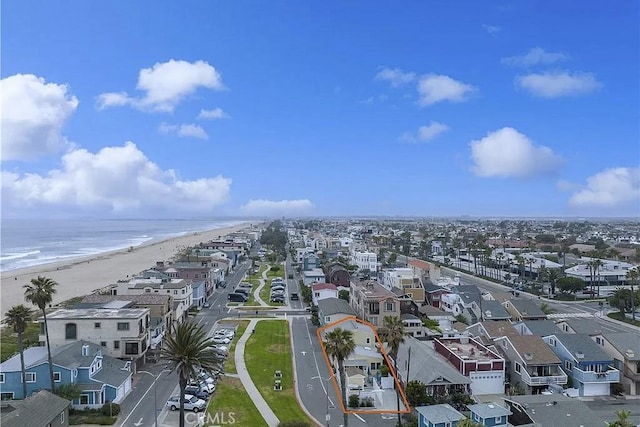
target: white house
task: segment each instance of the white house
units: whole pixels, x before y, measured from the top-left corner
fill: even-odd
[[[114,291],[114,295],[134,295],[151,294],[170,295],[173,299],[175,320],[180,323],[186,319],[188,310],[193,305],[193,296],[192,281],[184,279],[173,279],[167,278],[163,273],[157,273],[156,277],[136,277],[128,281],[124,281],[118,282],[117,287]],[[153,274],[148,271],[147,274]]]
[[[319,301],[328,298],[338,298],[338,291],[337,287],[333,284],[329,283],[314,283],[312,286],[312,298],[313,304],[317,306]]]
[[[351,255],[351,263],[357,266],[361,270],[368,270],[372,272],[377,272],[378,266],[378,262],[376,253],[370,252],[366,252],[354,251]]]
[[[314,283],[325,282],[325,274],[323,270],[319,268],[315,268],[308,271],[303,271],[303,281],[305,285],[309,286]]]

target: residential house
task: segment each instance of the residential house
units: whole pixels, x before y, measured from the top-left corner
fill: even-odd
[[[529,320],[542,320],[547,319],[546,314],[532,300],[516,299],[512,299],[502,303],[502,304],[512,316],[512,320],[516,321]]]
[[[337,298],[328,298],[319,300],[317,305],[318,307],[318,318],[321,325],[326,325],[357,315],[347,301]]]
[[[408,263],[408,267],[412,268],[415,274],[422,279],[423,283],[430,282],[435,283],[441,276],[441,272],[439,266],[433,263],[415,258],[409,258]]]
[[[506,320],[502,320],[498,321],[489,321],[479,322],[469,326],[465,329],[468,331],[475,337],[480,337],[485,344],[493,344],[494,341],[500,337],[518,335],[518,332],[510,321]]]
[[[312,299],[313,305],[318,305],[318,301],[328,298],[338,298],[338,291],[336,286],[330,283],[315,283],[311,286],[312,294]]]
[[[171,295],[163,295],[155,294],[125,295],[106,295],[92,294],[84,297],[82,301],[83,306],[76,305],[72,308],[109,308],[108,303],[125,301],[129,303],[122,308],[132,308],[149,309],[151,327],[151,337],[150,344],[151,350],[159,347],[165,334],[172,330],[174,314],[173,311],[173,299]]]
[[[500,350],[508,361],[507,381],[512,389],[520,389],[527,394],[537,394],[546,390],[550,384],[563,385],[567,383],[568,377],[561,368],[561,361],[540,336],[531,335],[520,335],[516,334],[495,339],[496,348]]]
[[[174,262],[167,264],[163,262],[157,262],[154,270],[162,272],[172,279],[184,279],[192,281],[193,291],[193,300],[192,305],[195,307],[201,307],[204,303],[214,292],[215,288],[214,271],[216,268],[212,266],[210,261],[206,260],[200,261],[188,261]],[[201,283],[205,285],[200,289],[196,289],[203,285]]]
[[[442,295],[451,293],[451,291],[444,287],[436,285],[429,281],[424,283],[425,293],[427,304],[437,308],[441,307],[441,299]]]
[[[71,402],[46,390],[41,390],[23,400],[9,401],[11,402],[3,401],[0,405],[0,425],[8,427],[69,427],[69,407]]]
[[[116,308],[90,309],[58,309],[47,315],[47,323],[51,348],[61,347],[78,340],[84,340],[100,345],[105,355],[130,360],[137,360],[144,357],[150,345],[150,309]],[[46,339],[44,332],[44,320],[40,318],[40,334],[39,339],[43,346]]]
[[[302,275],[303,277],[303,282],[306,286],[310,286],[314,283],[320,283],[325,281],[325,275],[322,269],[317,268],[307,271],[303,271]]]
[[[502,397],[512,414],[508,416],[509,425],[522,427],[553,426],[566,426],[599,427],[606,425],[604,421],[582,401],[559,394],[540,394],[536,395],[525,395]]]
[[[599,267],[595,276],[587,263],[594,258],[583,257],[578,265],[565,269],[565,274],[569,277],[573,277],[580,278],[588,284],[597,284],[611,286],[626,284],[628,280],[627,276],[627,272],[635,266],[630,263],[622,261],[606,260],[601,260],[603,265]]]
[[[382,284],[388,289],[400,296],[407,296],[420,306],[425,304],[426,300],[425,288],[422,283],[422,279],[410,268],[395,268],[382,271]]]
[[[309,254],[313,254],[314,250],[313,249],[308,247],[303,247],[305,248],[296,248],[296,252],[295,261],[302,266],[304,257]]]
[[[372,273],[376,273],[378,269],[378,264],[377,255],[373,252],[369,252],[353,251],[351,254],[351,258],[350,260],[351,264],[356,265],[359,270],[363,270],[368,271]]]
[[[302,265],[303,271],[310,271],[315,270],[320,268],[320,260],[318,256],[314,253],[307,253],[309,254],[304,255],[302,261]]]
[[[593,319],[585,318],[569,318],[565,319],[560,319],[556,324],[562,333],[569,334],[582,334],[594,336],[595,335],[604,333],[611,329],[605,328],[599,323]]]
[[[384,316],[391,316],[400,317],[400,302],[398,298],[394,293],[372,280],[351,282],[350,303],[358,317],[376,326],[382,326]]]
[[[415,408],[418,414],[418,427],[457,427],[458,422],[466,418],[463,414],[458,411],[448,404],[436,404],[438,405],[420,406]]]
[[[417,339],[426,339],[428,336],[427,329],[420,318],[412,314],[401,314],[400,318],[401,317],[404,328],[406,334],[413,337]]]
[[[557,334],[542,338],[560,359],[564,370],[572,380],[573,388],[578,389],[579,397],[602,396],[610,396],[610,384],[620,382],[620,370],[613,368],[613,358],[587,335],[577,334]]]
[[[332,263],[325,266],[325,280],[327,283],[331,283],[335,285],[339,288],[349,290],[350,286],[350,274],[342,264],[338,263]]]
[[[182,279],[170,278],[166,274],[152,270],[147,270],[130,280],[126,281],[119,281],[113,295],[134,295],[149,294],[168,295],[173,298],[173,302],[174,320],[181,324],[186,319],[193,302],[193,294],[192,281],[187,279]]]
[[[483,300],[481,301],[482,307],[483,320],[497,321],[502,320],[511,320],[511,315],[498,301],[492,300]]]
[[[57,387],[68,384],[76,384],[81,390],[80,398],[73,400],[72,406],[79,408],[89,407],[98,408],[107,402],[121,403],[132,390],[132,382],[131,363],[105,355],[101,346],[85,341],[79,340],[60,347],[52,348],[52,355],[54,378]],[[40,390],[50,388],[50,374],[46,347],[29,347],[24,352],[27,388],[27,397]],[[24,399],[21,377],[20,355],[16,355],[0,364],[0,383],[2,387],[2,399]]]
[[[514,328],[522,335],[536,335],[542,337],[563,333],[558,327],[554,321],[550,320],[526,320],[514,324]]]
[[[451,313],[454,317],[463,316],[468,323],[476,323],[480,318],[480,309],[479,300],[475,300],[474,296],[467,294],[451,293],[441,295],[441,301],[440,308],[447,312]]]
[[[471,380],[462,374],[438,353],[434,349],[428,342],[417,340],[411,337],[406,337],[404,343],[400,344],[397,357],[398,379],[405,387],[408,381],[417,380],[427,385],[427,394],[434,396],[443,396],[455,393],[469,394]]]
[[[512,412],[508,409],[496,403],[491,403],[480,403],[467,405],[467,409],[471,412],[470,419],[474,422],[479,423],[484,427],[508,427],[508,417]]]
[[[338,328],[351,332],[356,346],[353,353],[344,361],[344,366],[357,369],[354,374],[363,374],[368,378],[376,374],[384,362],[384,357],[377,349],[377,341],[375,332],[372,327],[363,323],[353,316],[331,324],[323,331],[324,335]],[[358,384],[358,381],[354,382],[348,381],[349,384]]]
[[[640,395],[640,336],[636,333],[601,333],[591,337],[609,356],[613,358],[613,366],[622,372],[620,382],[624,388],[626,393],[633,395]]]
[[[474,395],[491,394],[500,394],[504,393],[505,374],[505,359],[487,348],[478,341],[465,337],[458,338],[436,338],[434,341],[434,349],[450,363],[463,375],[469,378],[471,382],[471,390]]]

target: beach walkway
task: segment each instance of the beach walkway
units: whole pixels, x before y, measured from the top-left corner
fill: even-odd
[[[246,343],[255,327],[259,319],[251,319],[244,333],[237,343],[235,349],[235,359],[236,369],[243,386],[258,410],[269,427],[277,427],[280,421],[264,399],[255,385],[247,370],[244,358],[244,351]]]
[[[262,273],[262,277],[260,280],[260,284],[256,289],[254,292],[254,300],[261,306],[269,306],[266,302],[261,299],[260,294],[260,293],[263,288],[267,283],[267,273],[270,269],[270,265],[267,265],[267,267]]]

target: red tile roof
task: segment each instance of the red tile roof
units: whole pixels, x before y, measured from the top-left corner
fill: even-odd
[[[418,269],[424,270],[425,271],[429,271],[430,269],[430,264],[427,262],[422,260],[416,259],[412,259],[409,261],[409,265]]]
[[[324,289],[337,290],[337,288],[334,284],[328,283],[316,283],[312,285],[312,290],[314,291],[318,291]]]

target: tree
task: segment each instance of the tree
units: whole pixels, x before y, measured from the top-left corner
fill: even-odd
[[[411,407],[421,406],[429,403],[429,399],[430,397],[427,392],[427,385],[417,380],[413,380],[408,382],[407,386],[405,388],[405,393],[408,402]]]
[[[541,311],[546,315],[554,313],[557,311],[555,309],[550,307],[546,302],[543,302],[540,306]]]
[[[633,424],[627,418],[631,415],[631,411],[619,410],[621,411],[616,411],[617,418],[615,422],[609,423],[608,421],[607,426],[610,427],[633,427]]]
[[[622,314],[629,312],[633,313],[640,303],[640,299],[637,291],[632,292],[630,289],[624,288],[619,288],[609,299],[609,305],[613,307],[618,309]]]
[[[400,344],[404,343],[406,333],[404,329],[404,325],[400,317],[394,316],[385,316],[383,319],[383,326],[377,330],[381,341],[386,342],[390,348],[389,352],[394,362],[394,371],[397,376],[397,357],[400,345]],[[401,426],[402,421],[400,413],[398,413],[398,422]],[[399,394],[396,393],[398,409],[399,409]]]
[[[580,290],[584,289],[585,283],[582,279],[574,277],[562,277],[557,280],[557,286],[560,291],[564,293],[574,294]]]
[[[348,302],[350,299],[350,294],[349,290],[343,289],[338,292],[338,298],[341,299],[342,299]]]
[[[340,328],[336,328],[326,334],[324,343],[326,354],[336,361],[337,361],[340,381],[343,406],[347,409],[347,402],[346,377],[344,365],[344,360],[348,358],[355,350],[356,346],[352,332]],[[348,427],[348,415],[345,411],[343,422],[344,427]]]
[[[464,418],[458,422],[456,426],[459,427],[483,427],[483,424],[474,421],[469,418]]]
[[[211,373],[216,370],[222,370],[221,362],[218,354],[210,347],[214,344],[211,338],[207,338],[207,332],[200,326],[194,323],[188,322],[184,322],[173,329],[172,333],[166,337],[161,352],[161,356],[166,359],[178,375],[180,391],[180,427],[184,427],[185,423],[184,410],[184,403],[185,389],[188,383],[191,378],[197,378],[198,374],[203,371]]]
[[[392,252],[389,256],[387,260],[387,263],[390,265],[392,265],[396,263],[397,261],[397,255],[399,255],[395,252]]]
[[[544,276],[545,280],[549,281],[550,287],[550,293],[555,295],[555,291],[558,280],[563,277],[563,273],[561,269],[558,269],[554,268],[552,269],[546,269],[544,270],[545,272]]]
[[[459,315],[455,316],[455,321],[462,323],[466,325],[468,325],[469,322],[467,320],[462,314],[457,314]]]
[[[24,285],[25,291],[25,300],[36,306],[42,312],[44,324],[50,377],[51,391],[55,394],[55,388],[53,368],[47,319],[46,314],[46,309],[51,303],[56,292],[56,286],[59,286],[54,280],[39,276],[35,279],[32,279],[30,284]]]
[[[29,323],[33,321],[33,311],[24,305],[20,304],[15,306],[8,310],[2,322],[12,328],[15,333],[17,333],[18,343],[18,350],[20,355],[21,371],[23,394],[23,398],[27,397],[26,369],[25,365],[23,343],[23,334]]]
[[[72,383],[70,384],[64,384],[58,387],[57,394],[61,397],[65,399],[73,401],[80,398],[82,392],[82,388],[78,384]]]

